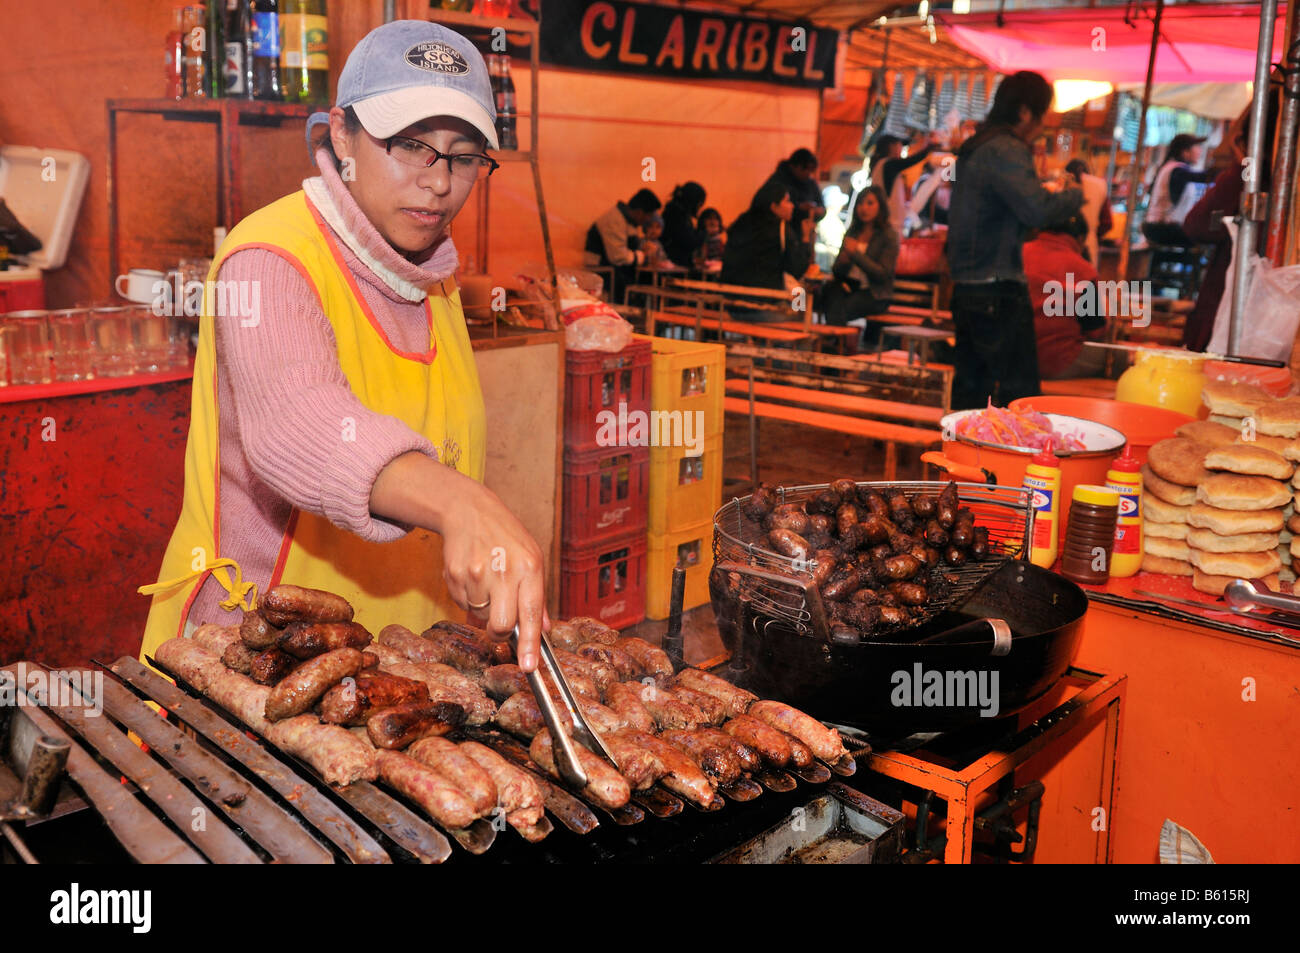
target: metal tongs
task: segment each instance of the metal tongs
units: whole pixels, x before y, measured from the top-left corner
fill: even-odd
[[[587,787],[588,778],[579,761],[573,742],[575,738],[587,749],[604,758],[617,769],[617,762],[601,738],[591,727],[577,705],[575,697],[555,658],[547,637],[544,632],[541,636],[540,667],[526,676],[551,735],[557,769],[566,782],[579,789]],[[557,707],[541,676],[542,666],[558,688],[561,701],[568,713],[574,727],[572,739],[565,729]],[[518,656],[518,627],[516,626],[509,639],[512,648]]]

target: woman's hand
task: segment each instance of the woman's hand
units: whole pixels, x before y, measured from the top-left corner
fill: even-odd
[[[545,588],[542,552],[534,539],[496,494],[476,481],[416,451],[395,457],[379,474],[371,491],[371,510],[374,515],[435,531],[443,538],[443,578],[452,600],[486,621],[489,632],[503,637],[519,626],[517,660],[524,671],[533,671],[538,663],[541,633],[551,625],[545,609]]]

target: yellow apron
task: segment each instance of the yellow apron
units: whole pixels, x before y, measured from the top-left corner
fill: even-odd
[[[346,268],[334,237],[300,191],[249,215],[230,233],[208,275],[214,281],[224,258],[243,248],[263,247],[290,261],[314,290],[334,331],[340,365],[353,392],[369,410],[399,419],[434,444],[442,462],[481,482],[485,450],[484,404],[457,288],[447,279],[426,300],[431,348],[421,355],[398,351],[390,344]],[[317,515],[294,509],[287,523],[269,586],[284,582],[336,592],[353,604],[358,622],[375,632],[392,622],[417,630],[460,612],[443,588],[441,538],[420,528],[389,544],[365,541]],[[204,302],[195,368],[182,512],[166,552],[157,584],[139,590],[154,596],[141,649],[142,658],[167,639],[183,634],[193,600],[211,573],[228,592],[223,609],[252,608],[257,585],[241,578],[238,565],[222,555],[222,536],[239,532],[237,527],[223,526],[220,517],[219,415],[213,306],[222,307],[222,294]],[[358,421],[339,420],[339,453],[347,453],[347,443],[358,438]],[[238,314],[220,320],[242,320]]]

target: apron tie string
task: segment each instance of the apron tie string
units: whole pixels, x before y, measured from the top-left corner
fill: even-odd
[[[213,576],[230,595],[220,603],[221,608],[231,612],[240,607],[246,611],[252,611],[256,604],[257,584],[242,580],[242,572],[237,562],[229,558],[220,558],[202,568],[172,580],[163,581],[139,587],[137,592],[142,595],[149,595],[174,589],[190,581],[201,578],[204,574],[211,572]],[[226,571],[227,567],[233,568],[235,577],[233,583]]]

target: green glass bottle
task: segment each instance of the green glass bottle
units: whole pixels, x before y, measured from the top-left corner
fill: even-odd
[[[329,102],[328,22],[326,0],[281,0],[279,18],[280,40],[280,75],[281,87],[285,101],[324,104]]]

